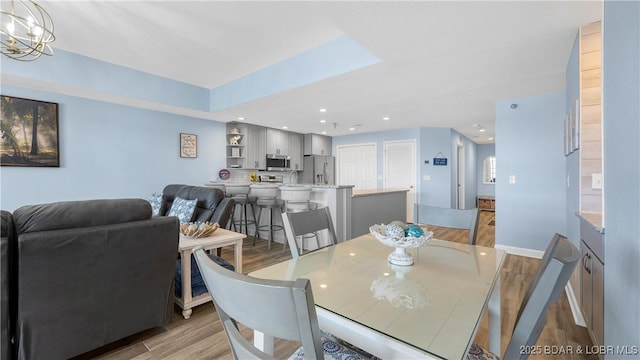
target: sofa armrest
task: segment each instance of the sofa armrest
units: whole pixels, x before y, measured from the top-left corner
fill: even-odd
[[[229,221],[233,213],[235,202],[232,198],[223,198],[220,202],[215,209],[213,214],[212,214],[210,222],[214,223],[217,222],[222,228],[226,228]]]

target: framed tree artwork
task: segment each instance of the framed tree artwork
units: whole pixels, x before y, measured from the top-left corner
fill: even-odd
[[[58,119],[58,104],[49,102],[21,98],[4,95],[0,95],[0,131],[1,135],[0,144],[0,165],[5,166],[38,167],[59,167],[60,163],[59,148]]]

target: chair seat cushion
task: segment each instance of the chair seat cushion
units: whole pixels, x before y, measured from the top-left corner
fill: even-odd
[[[191,259],[191,277],[192,297],[195,297],[204,293],[207,292],[207,289],[194,257],[192,254]],[[175,283],[175,296],[182,298],[182,278],[181,259],[176,260]],[[235,272],[234,266],[225,260],[213,254],[207,254],[211,259],[219,265]]]
[[[324,357],[325,360],[340,360],[344,359],[355,360],[362,359],[377,360],[378,358],[358,348],[351,345],[340,339],[339,339],[328,333],[322,332],[321,340],[323,349]],[[299,347],[289,358],[289,360],[304,360],[305,356],[303,347]]]
[[[499,357],[474,343],[473,343],[468,352],[466,358],[466,360],[499,360]]]

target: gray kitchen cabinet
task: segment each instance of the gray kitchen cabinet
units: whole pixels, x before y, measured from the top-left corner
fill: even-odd
[[[332,155],[332,146],[331,137],[315,134],[304,134],[304,155]]]
[[[266,154],[289,155],[289,132],[277,129],[267,128],[266,131]]]
[[[262,170],[266,169],[266,158],[267,130],[265,127],[249,124],[243,124],[246,128],[245,135],[246,133],[245,140],[244,168],[249,169]]]
[[[604,257],[603,246],[604,234],[596,229],[590,224],[583,220],[581,223],[581,250],[582,254],[581,279],[581,307],[589,332],[594,343],[597,346],[603,345],[604,335]]]
[[[289,147],[290,165],[290,169],[298,171],[303,170],[303,135],[298,133],[293,132],[289,132]]]

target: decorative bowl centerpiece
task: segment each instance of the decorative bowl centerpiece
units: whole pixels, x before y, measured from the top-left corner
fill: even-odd
[[[180,225],[180,232],[184,235],[189,237],[198,238],[207,237],[212,235],[219,227],[219,223],[211,223],[206,221],[204,222],[193,222],[185,223]]]
[[[403,228],[401,223],[397,222],[393,222],[387,225],[383,224],[375,224],[369,228],[371,234],[383,244],[395,248],[395,251],[388,255],[388,262],[395,265],[406,266],[413,265],[413,257],[406,252],[406,248],[416,248],[424,245],[433,237],[433,232],[429,231],[425,232],[422,228],[416,225],[407,225]]]

